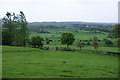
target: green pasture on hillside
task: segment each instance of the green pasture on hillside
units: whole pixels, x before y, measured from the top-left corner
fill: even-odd
[[[79,52],[58,51],[52,51],[42,50],[34,48],[16,47],[7,46],[3,46],[3,51],[2,55],[3,59],[2,66],[3,64],[3,78],[117,78],[118,76],[118,57],[116,56],[110,56],[106,55],[94,54]]]
[[[61,34],[65,32],[70,32],[74,34],[75,38],[75,42],[74,43],[80,42],[78,41],[81,40],[89,40],[96,36],[98,39],[103,40],[105,37],[106,39],[107,33],[106,34],[98,33],[93,33],[92,31],[78,30],[78,33],[75,32],[73,28],[72,32],[70,29],[59,29],[61,30],[57,29],[58,30],[52,29],[44,29],[46,30],[50,32],[51,33],[43,33],[31,32],[30,36],[32,37],[33,36],[40,36],[44,38],[49,38],[54,41],[50,44],[58,44],[59,46],[60,42],[61,41],[59,41],[61,37]]]
[[[78,33],[75,32],[68,29],[66,30],[61,30],[57,29],[59,30],[52,29],[54,30],[48,29],[46,30],[50,32],[51,33],[41,33],[31,32],[30,36],[31,35],[32,36],[37,36],[38,35],[42,37],[45,37],[53,39],[55,38],[60,39],[59,37],[61,37],[61,34],[65,32],[72,32],[74,35],[77,41],[78,40],[89,40],[89,39],[94,37],[95,36],[99,38],[97,39],[103,40],[101,39],[106,38],[107,35],[106,34],[98,33],[92,33],[92,31],[78,30]]]
[[[118,47],[116,46],[117,44],[112,38],[111,40],[114,44],[111,46],[106,45],[104,41],[102,40],[108,36],[108,33],[103,32],[99,33],[93,33],[94,31],[79,30],[77,30],[79,32],[76,32],[76,30],[75,28],[71,29],[67,28],[68,29],[49,29],[47,28],[43,30],[47,31],[51,33],[41,33],[31,32],[30,36],[32,37],[33,36],[37,36],[37,35],[42,37],[43,38],[49,38],[53,41],[48,44],[47,45],[45,41],[43,42],[44,44],[44,46],[55,47],[66,47],[66,45],[62,45],[60,40],[61,38],[61,34],[64,32],[70,32],[74,34],[75,38],[75,42],[71,45],[69,46],[74,49],[78,49],[77,44],[79,41],[80,40],[89,40],[93,38],[95,36],[100,40],[102,41],[98,42],[99,47],[98,48],[99,51],[104,51],[109,52],[107,51],[112,52],[118,52]],[[82,48],[84,49],[82,50],[94,50],[93,46],[86,46]],[[89,43],[92,44],[92,42]],[[95,31],[98,32],[100,31]],[[81,42],[84,43],[86,42]]]

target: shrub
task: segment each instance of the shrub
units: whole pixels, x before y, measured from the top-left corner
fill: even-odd
[[[33,46],[31,47],[38,48],[42,48],[43,46],[42,40],[43,42],[43,40],[44,39],[39,36],[35,36],[31,38],[31,42],[29,43]]]

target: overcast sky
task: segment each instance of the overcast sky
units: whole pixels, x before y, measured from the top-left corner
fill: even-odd
[[[120,0],[0,0],[0,16],[2,19],[4,15],[5,17],[6,12],[12,12],[19,13],[19,11],[23,11],[26,16],[27,21],[32,22],[53,21],[77,21],[94,22],[118,22],[118,1]]]

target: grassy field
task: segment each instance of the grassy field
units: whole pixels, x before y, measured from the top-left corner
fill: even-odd
[[[68,29],[57,29],[59,30],[53,29],[43,29],[48,31],[51,33],[39,33],[39,34],[35,32],[31,32],[31,36],[35,36],[38,35],[44,37],[45,37],[56,40],[57,38],[57,40],[61,38],[58,38],[62,36],[60,35],[65,32],[70,32],[74,34],[77,41],[78,40],[88,40],[86,39],[90,40],[89,39],[94,37],[95,36],[99,38],[97,39],[103,40],[101,39],[106,38],[107,34],[97,33],[93,33],[92,31],[78,30],[77,29],[78,33],[76,33],[73,29],[72,31]]]
[[[2,53],[3,61],[3,78],[69,78],[67,77],[72,78],[117,78],[118,76],[118,57],[116,56],[112,56],[96,54],[92,54],[80,52],[76,52],[58,51],[49,51],[32,48],[17,47],[3,46],[3,55]]]
[[[61,38],[61,34],[64,32],[70,32],[74,34],[75,38],[75,42],[71,45],[70,46],[71,48],[78,49],[77,44],[79,41],[80,40],[89,40],[93,38],[95,36],[100,40],[102,41],[98,42],[99,47],[98,48],[99,51],[104,51],[109,52],[107,51],[112,52],[118,52],[118,47],[115,45],[117,45],[115,41],[116,40],[110,39],[113,43],[113,45],[111,46],[106,45],[104,41],[103,40],[105,37],[106,39],[108,35],[109,34],[104,32],[98,33],[94,33],[94,31],[79,30],[75,29],[76,28],[71,29],[67,28],[68,29],[64,28],[66,29],[52,29],[46,28],[43,30],[51,32],[49,33],[43,33],[31,32],[30,36],[36,36],[38,35],[42,37],[43,38],[48,38],[52,40],[53,41],[48,44],[47,45],[45,40],[43,43],[44,43],[44,46],[55,47],[66,47],[66,45],[62,45],[60,40]],[[86,46],[82,48],[84,49],[82,50],[94,50],[93,46]],[[92,44],[92,42],[89,43]],[[86,42],[81,42],[84,43]],[[97,30],[96,32],[98,32]],[[79,32],[76,32],[77,31]]]

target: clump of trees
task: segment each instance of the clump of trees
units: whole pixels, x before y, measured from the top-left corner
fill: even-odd
[[[43,40],[44,39],[39,36],[33,36],[30,41],[30,45],[31,43],[32,47],[37,48],[42,48],[43,46],[43,41],[42,43]]]
[[[105,38],[104,40],[103,38],[103,40],[107,46],[113,45],[113,42],[110,40]]]
[[[120,24],[116,24],[115,26],[111,31],[110,35],[117,40],[118,47],[120,47]]]
[[[62,44],[66,44],[68,48],[70,44],[71,46],[75,40],[74,35],[72,33],[66,32],[61,35],[62,37],[61,38],[61,42]]]
[[[10,45],[21,46],[25,46],[28,40],[29,36],[29,32],[27,26],[28,26],[25,15],[24,14],[21,10],[19,14],[18,14],[7,12],[6,16],[2,19],[3,23],[2,30],[2,44],[5,45]]]
[[[112,29],[110,35],[111,33],[111,37],[112,36],[115,38],[120,38],[120,24],[116,24],[118,25],[114,25],[116,26]]]

